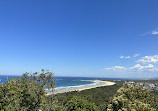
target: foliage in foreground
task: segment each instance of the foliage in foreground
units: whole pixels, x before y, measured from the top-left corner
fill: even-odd
[[[78,92],[77,91],[60,94],[54,95],[46,96],[45,88],[47,88],[53,91],[54,85],[53,73],[51,72],[42,70],[41,73],[34,73],[32,74],[26,73],[20,78],[15,78],[11,80],[9,80],[4,84],[0,84],[0,111],[40,111],[38,110],[45,111],[108,111],[157,111],[158,109],[158,97],[157,93],[146,90],[143,87],[143,85],[138,85],[126,83],[121,87],[123,83],[124,82],[116,82],[116,84],[112,86],[108,86],[96,88],[91,89]]]
[[[0,86],[0,110],[3,111],[24,111],[22,110],[29,111],[38,110],[42,108],[43,110],[47,105],[47,109],[54,109],[52,108],[52,104],[54,101],[52,100],[51,96],[49,100],[50,101],[53,101],[53,102],[50,102],[51,104],[46,103],[45,101],[49,102],[45,99],[45,88],[51,89],[55,87],[54,86],[53,73],[48,71],[41,70],[41,73],[37,73],[37,72],[32,74],[26,73],[25,72],[21,78],[13,78],[11,81],[10,79],[6,82],[8,83],[2,84]]]
[[[84,98],[77,96],[72,97],[66,104],[67,108],[68,111],[75,111],[73,110],[78,111],[98,111],[99,110],[97,106],[93,103],[91,103],[87,100]]]
[[[156,96],[157,95],[155,95],[149,90],[145,90],[143,87],[143,85],[137,85],[133,84],[125,83],[122,88],[121,88],[117,91],[117,95],[115,96],[111,102],[112,103],[108,105],[108,109],[106,110],[111,111],[157,111],[158,109],[158,100]]]
[[[0,84],[0,110],[3,111],[40,111],[38,110],[47,111],[99,111],[105,109],[106,109],[106,107],[110,97],[112,97],[121,86],[122,82],[121,84],[117,84],[113,86],[101,87],[87,90],[79,92],[71,92],[63,94],[61,94],[46,96],[45,88],[51,89],[53,91],[54,86],[54,82],[53,73],[51,72],[42,70],[41,73],[35,73],[31,74],[25,72],[21,78],[13,78],[11,81],[10,79],[4,84]]]

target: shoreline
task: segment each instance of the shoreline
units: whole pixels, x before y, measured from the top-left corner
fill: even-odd
[[[58,92],[48,93],[46,95],[58,94],[63,93],[75,91],[79,91],[77,92],[81,91],[94,88],[105,86],[110,86],[115,84],[115,82],[108,81],[100,80],[87,80],[89,81],[100,82],[104,84],[88,87],[76,89],[65,91]]]

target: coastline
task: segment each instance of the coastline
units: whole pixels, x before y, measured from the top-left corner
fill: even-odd
[[[115,82],[108,81],[100,80],[86,80],[89,81],[99,82],[104,83],[99,85],[88,87],[76,89],[65,91],[58,92],[48,93],[45,95],[50,95],[55,94],[64,93],[74,91],[80,91],[94,88],[105,86],[110,86],[115,84]]]

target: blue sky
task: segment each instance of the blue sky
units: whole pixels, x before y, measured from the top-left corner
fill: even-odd
[[[141,78],[148,77],[158,77],[158,13],[158,0],[152,0],[148,1],[142,0],[134,0],[130,1],[124,0],[119,1],[117,0],[49,0],[46,1],[42,0],[1,0],[0,3],[0,74],[19,75],[25,72],[38,71],[43,68],[54,72],[58,76],[83,76],[106,77],[137,77]]]

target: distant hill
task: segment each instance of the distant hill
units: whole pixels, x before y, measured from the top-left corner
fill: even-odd
[[[152,77],[154,78],[150,78],[153,80],[158,80],[158,77]]]

